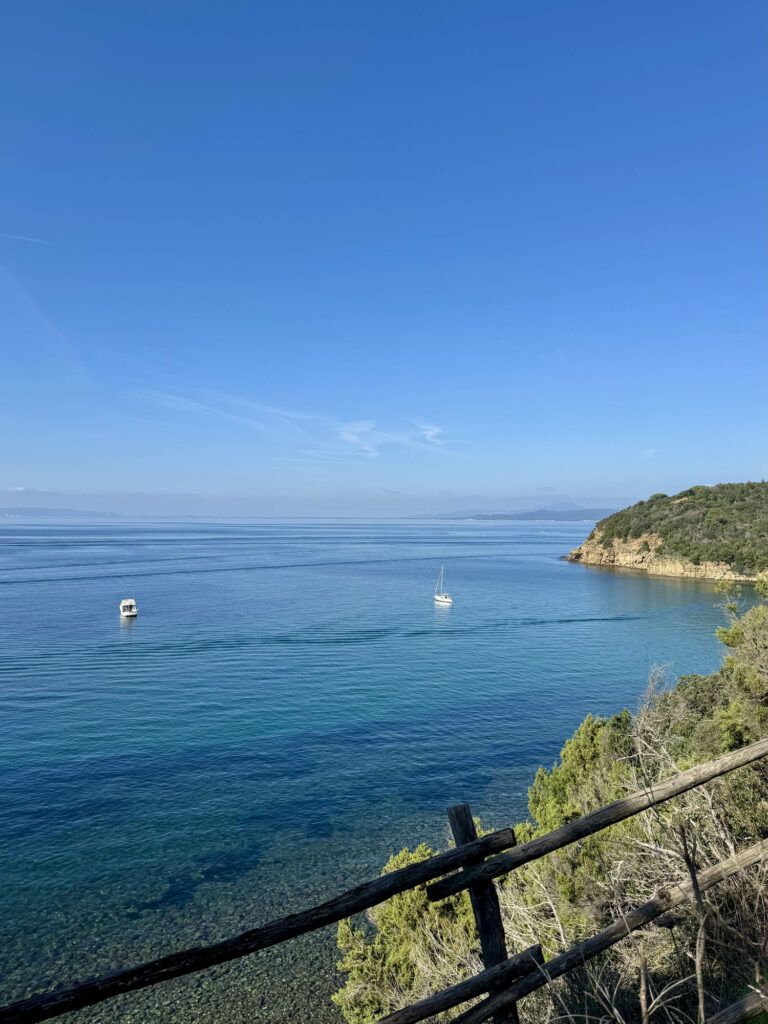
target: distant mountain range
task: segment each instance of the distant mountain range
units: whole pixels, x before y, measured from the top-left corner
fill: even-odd
[[[537,509],[523,512],[509,513],[504,512],[496,513],[480,513],[470,518],[481,520],[558,521],[571,521],[600,520],[611,514],[615,509],[595,509],[585,508],[583,509]]]
[[[435,518],[443,520],[504,521],[558,521],[567,522],[600,520],[613,513],[616,508],[559,508],[541,508],[516,512],[469,510],[418,517],[419,518]]]

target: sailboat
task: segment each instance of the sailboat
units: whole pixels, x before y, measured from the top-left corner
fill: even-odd
[[[434,595],[434,600],[436,604],[445,605],[452,605],[452,598],[444,589],[444,567],[441,565],[440,573],[436,585]]]

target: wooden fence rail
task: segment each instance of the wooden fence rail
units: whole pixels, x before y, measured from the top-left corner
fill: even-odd
[[[649,901],[619,918],[602,931],[565,951],[510,985],[505,992],[491,997],[455,1018],[452,1024],[480,1024],[494,1013],[587,962],[650,922],[690,900],[693,894],[693,881],[674,884],[660,891]],[[768,859],[768,840],[764,840],[698,874],[698,884],[702,892],[746,868]]]
[[[437,1014],[457,1007],[479,996],[487,994],[495,989],[502,991],[512,982],[528,974],[544,963],[541,946],[536,945],[528,948],[493,967],[485,970],[470,978],[381,1018],[378,1024],[415,1024]]]
[[[493,988],[501,980],[505,991],[478,1004],[455,1020],[452,1024],[475,1024],[486,1019],[501,1009],[588,961],[662,915],[690,900],[693,893],[692,881],[686,881],[662,890],[646,903],[617,919],[605,929],[547,962],[541,960],[541,947],[532,947],[500,964],[450,988],[382,1018],[377,1024],[413,1024],[435,1014],[458,1006]],[[764,840],[698,875],[699,890],[704,891],[740,871],[768,858],[768,840]]]
[[[758,1015],[768,1013],[768,989],[764,988],[760,990],[755,989],[740,999],[733,1003],[710,1018],[708,1024],[738,1024],[742,1021],[748,1020]]]
[[[455,814],[459,829],[456,848],[377,878],[349,890],[313,908],[287,916],[213,945],[188,949],[69,987],[43,993],[0,1007],[0,1024],[35,1024],[102,1001],[227,962],[334,923],[379,904],[393,896],[439,878],[427,892],[433,901],[470,888],[487,969],[478,976],[485,986],[459,1002],[490,992],[486,1017],[466,1017],[466,1023],[500,1014],[499,1020],[510,1020],[510,1008],[518,997],[508,995],[531,983],[532,975],[526,975],[502,992],[496,991],[502,980],[507,986],[526,954],[505,959],[506,949],[495,922],[493,879],[529,862],[768,755],[768,738],[689,770],[582,817],[546,835],[516,847],[514,830],[509,827],[479,838],[470,838],[465,826],[469,808]],[[549,972],[566,954],[546,965]]]
[[[692,768],[577,819],[541,837],[536,838],[482,864],[436,882],[427,889],[430,900],[438,900],[457,893],[478,882],[494,879],[542,856],[603,830],[610,825],[617,823],[758,759],[768,754],[768,738]]]

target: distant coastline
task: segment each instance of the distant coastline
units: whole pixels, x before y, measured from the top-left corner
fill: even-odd
[[[414,516],[406,518],[428,519],[428,518],[452,521],[503,521],[540,522],[595,522],[609,516],[616,509],[596,508],[579,508],[555,509],[540,508],[518,512],[506,512],[472,511],[436,514],[432,516]]]
[[[80,519],[84,518],[93,519],[108,519],[131,518],[129,514],[108,511],[80,510],[69,508],[63,508],[27,506],[0,507],[0,517],[9,518]]]

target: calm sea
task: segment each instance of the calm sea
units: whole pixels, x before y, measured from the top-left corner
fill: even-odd
[[[722,618],[710,585],[594,570],[558,560],[590,529],[587,524],[340,522],[27,523],[7,519],[0,527],[0,996],[4,1001],[189,945],[221,938],[310,904],[377,873],[391,853],[420,841],[445,842],[445,806],[467,800],[488,825],[501,826],[524,814],[526,788],[538,763],[550,763],[586,712],[607,714],[637,703],[652,665],[664,665],[669,674],[712,671],[721,657],[713,633]],[[333,930],[235,964],[117,1000],[72,1017],[79,1021],[337,1021],[326,997],[333,988]],[[442,562],[455,605],[435,608],[431,593]],[[136,622],[119,620],[118,601],[135,594],[141,609]]]

